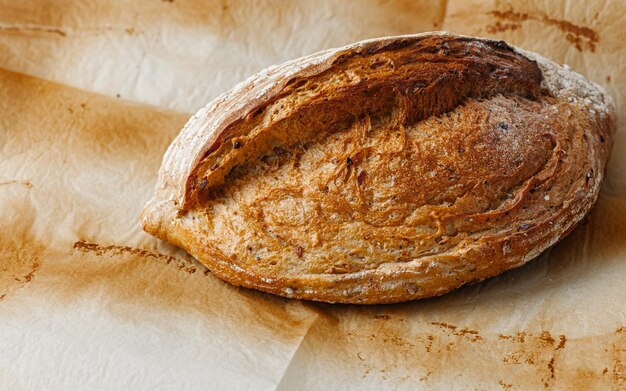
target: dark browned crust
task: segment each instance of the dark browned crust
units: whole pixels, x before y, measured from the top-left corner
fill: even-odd
[[[501,93],[514,94],[535,99],[540,94],[541,72],[535,62],[513,51],[511,47],[502,41],[478,40],[463,37],[426,36],[417,38],[405,38],[389,42],[374,42],[357,50],[342,54],[332,62],[331,66],[318,74],[290,78],[280,92],[270,99],[258,102],[254,107],[250,107],[247,115],[229,124],[212,142],[203,153],[204,157],[191,172],[185,194],[200,194],[203,189],[219,186],[235,164],[246,158],[247,146],[235,149],[228,141],[246,135],[249,130],[267,118],[264,110],[295,94],[311,91],[311,85],[321,86],[316,96],[300,101],[293,107],[279,109],[282,115],[274,123],[287,123],[304,111],[318,115],[321,110],[347,110],[346,102],[353,106],[355,99],[361,99],[356,106],[360,106],[378,97],[396,94],[407,108],[401,123],[409,125],[433,115],[437,115],[450,111],[466,99],[486,97]],[[364,80],[358,83],[338,87],[327,83],[332,76],[349,70]],[[192,209],[195,201],[193,197],[185,197],[181,209]]]

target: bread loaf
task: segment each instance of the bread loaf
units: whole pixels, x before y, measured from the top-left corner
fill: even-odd
[[[615,114],[610,98],[597,86],[568,69],[502,42],[444,33],[429,33],[370,40],[308,56],[266,69],[216,99],[192,117],[164,155],[154,198],[148,203],[142,217],[145,231],[182,247],[221,278],[233,284],[294,298],[346,303],[389,303],[440,295],[467,283],[476,282],[522,265],[568,234],[590,209],[598,196],[615,129]]]

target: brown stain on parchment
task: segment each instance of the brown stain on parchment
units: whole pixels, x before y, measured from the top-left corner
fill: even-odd
[[[503,390],[508,390],[512,389],[513,385],[512,384],[506,383],[502,380],[500,380],[499,383],[502,387]]]
[[[13,180],[0,181],[0,187],[2,186],[15,185],[19,185],[24,187],[30,190],[33,186],[32,182],[29,180],[25,180],[11,179]]]
[[[174,256],[157,253],[142,249],[128,246],[114,245],[103,246],[97,243],[91,243],[81,240],[74,243],[73,248],[84,253],[93,253],[98,256],[101,256],[107,254],[113,256],[122,256],[125,254],[136,255],[145,259],[151,259],[166,265],[173,263],[181,270],[191,274],[195,273],[197,270],[196,266],[187,261],[178,259]],[[205,269],[204,273],[208,275],[208,269]]]
[[[52,26],[34,25],[0,25],[0,32],[16,32],[23,33],[21,32],[40,33],[46,33],[58,35],[62,37],[67,36],[67,32],[60,28]]]
[[[115,312],[115,316],[133,318],[133,314],[114,310],[117,306],[129,304],[183,313],[190,311],[212,317],[218,316],[224,325],[234,329],[240,328],[244,330],[252,326],[270,330],[276,340],[290,340],[297,335],[305,317],[314,315],[298,302],[231,286],[214,277],[207,269],[182,251],[166,245],[166,250],[172,251],[175,255],[125,245],[111,244],[100,244],[92,241],[78,240],[72,246],[65,260],[47,265],[45,283],[54,284],[59,302],[68,305],[82,295],[105,298],[102,305]],[[232,305],[236,305],[240,311],[236,313],[224,312]],[[220,303],[226,299],[229,303]]]
[[[24,156],[32,156],[34,149],[45,145],[45,151],[54,150],[59,152],[51,157],[50,164],[62,167],[77,162],[82,160],[84,170],[88,170],[90,166],[104,167],[115,175],[132,170],[132,175],[125,175],[123,179],[143,180],[154,180],[166,148],[188,119],[188,114],[153,108],[130,102],[124,102],[84,91],[74,90],[63,86],[0,69],[0,79],[3,87],[0,92],[0,96],[11,102],[11,109],[4,114],[4,119],[14,128],[13,142],[23,148]],[[38,181],[35,177],[22,182],[27,187]],[[50,183],[43,181],[41,186],[52,187]],[[49,115],[44,117],[42,106]]]
[[[35,220],[35,211],[28,195],[33,186],[29,180],[7,180],[0,183],[0,302],[9,300],[15,292],[25,288],[36,278],[41,265],[41,256],[46,246],[36,239],[31,231]]]
[[[615,332],[619,339],[612,344],[613,365],[611,374],[614,384],[621,385],[622,389],[626,389],[626,327],[620,327]]]
[[[0,239],[0,301],[8,300],[15,291],[23,288],[34,279],[41,265],[39,255],[43,251],[43,246],[35,241],[27,235],[23,234],[18,234],[9,239],[6,235]]]
[[[56,35],[60,37],[75,36],[90,36],[108,33],[123,33],[129,35],[133,35],[140,34],[142,31],[134,27],[125,27],[105,26],[86,28],[76,31],[72,29],[46,25],[34,24],[14,24],[10,25],[4,24],[0,24],[0,33],[16,33],[39,34],[49,34]]]
[[[100,162],[114,162],[121,166],[134,164],[134,170],[138,171],[134,178],[144,178],[148,175],[156,175],[166,148],[188,119],[188,114],[156,109],[147,112],[144,107],[96,96],[81,92],[79,96],[67,102],[60,115],[65,122],[74,125],[68,131],[73,133],[73,156],[80,159],[92,159],[97,156]]]
[[[466,328],[467,327],[460,328],[454,325],[449,324],[442,322],[431,322],[432,325],[435,325],[440,327],[444,330],[454,335],[464,337],[473,342],[482,339],[480,336],[478,331]]]
[[[34,279],[41,264],[40,255],[43,250],[44,246],[33,239],[29,233],[10,226],[5,226],[0,229],[2,232],[0,239],[0,301],[8,300],[14,292],[23,288]]]
[[[333,334],[332,343],[329,335],[315,327],[309,332],[310,344],[320,356],[319,360],[330,360],[347,371],[354,371],[364,380],[376,378],[391,381],[389,387],[408,386],[416,382],[438,386],[451,383],[452,379],[468,386],[479,384],[489,388],[516,389],[623,389],[626,376],[624,361],[626,357],[626,341],[622,327],[613,333],[581,338],[572,338],[546,330],[540,331],[522,331],[511,334],[498,334],[486,333],[460,325],[438,322],[413,324],[415,331],[397,325],[410,323],[390,314],[388,319],[373,317],[374,321],[370,325],[360,322]],[[599,363],[593,362],[591,367],[578,363],[577,356],[597,353],[606,350]],[[602,363],[610,363],[608,368]],[[465,334],[462,330],[472,331]]]
[[[585,26],[579,26],[569,21],[552,18],[543,13],[529,13],[517,12],[512,8],[505,11],[494,10],[486,13],[496,19],[494,23],[487,26],[487,32],[494,34],[500,32],[517,30],[522,27],[523,22],[530,20],[538,21],[546,25],[553,26],[557,28],[565,34],[565,39],[569,42],[579,51],[583,51],[588,50],[594,53],[597,45],[600,40],[600,35],[594,30]]]
[[[502,359],[503,363],[510,365],[527,365],[534,366],[544,364],[547,369],[547,373],[542,373],[541,381],[545,387],[550,387],[556,378],[555,369],[555,363],[558,357],[558,351],[566,347],[567,337],[564,335],[559,335],[555,338],[549,331],[543,331],[540,333],[533,333],[519,332],[513,335],[499,335],[498,338],[517,346],[512,353],[505,355]]]

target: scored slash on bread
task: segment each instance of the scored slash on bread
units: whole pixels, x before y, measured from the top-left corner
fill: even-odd
[[[148,203],[142,217],[145,231],[182,247],[219,277],[231,283],[293,298],[360,304],[389,303],[440,295],[467,283],[482,280],[527,262],[571,231],[597,200],[615,129],[615,114],[609,97],[597,86],[572,71],[502,42],[438,32],[363,41],[343,48],[330,50],[266,69],[216,99],[192,117],[165,154],[154,198]]]

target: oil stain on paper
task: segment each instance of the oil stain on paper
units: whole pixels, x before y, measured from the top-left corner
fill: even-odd
[[[594,30],[586,26],[580,26],[566,20],[562,20],[553,18],[544,13],[539,12],[533,13],[517,12],[511,8],[505,11],[494,10],[486,13],[495,19],[494,23],[487,26],[487,32],[491,34],[512,30],[516,30],[521,28],[524,22],[529,21],[537,21],[545,25],[556,27],[565,35],[565,39],[575,47],[579,51],[588,51],[595,52],[597,45],[600,40],[600,35]]]
[[[344,334],[336,333],[333,337],[332,349],[324,349],[324,339],[328,340],[329,336],[318,332],[308,332],[323,359],[340,361],[339,366],[353,371],[365,381],[377,380],[394,387],[439,387],[444,384],[450,384],[451,379],[461,385],[481,384],[491,389],[515,390],[538,389],[623,389],[626,379],[626,334],[623,327],[607,334],[573,338],[547,330],[537,331],[522,331],[509,334],[496,334],[442,322],[435,322],[407,325],[414,321],[387,314],[371,318],[370,324],[362,327],[346,329]],[[402,331],[398,331],[398,324],[403,324],[407,327]]]
[[[30,180],[7,180],[0,182],[0,224],[0,301],[8,300],[13,293],[24,288],[35,279],[41,263],[40,257],[45,245],[35,240],[31,232],[31,227],[35,219],[35,212],[28,197],[28,192],[34,187]]]

